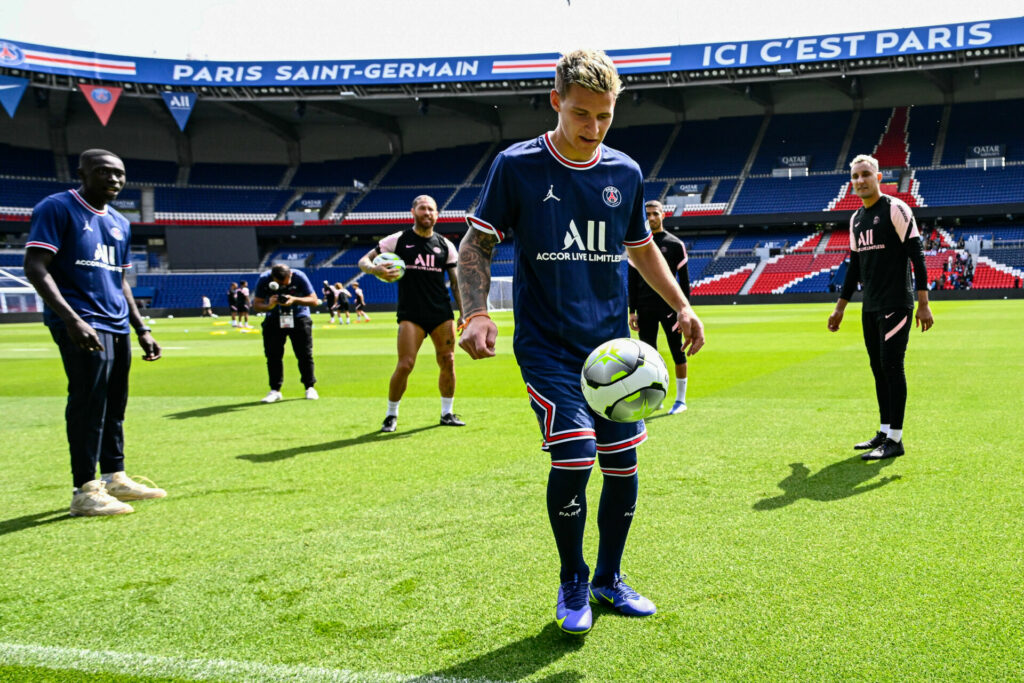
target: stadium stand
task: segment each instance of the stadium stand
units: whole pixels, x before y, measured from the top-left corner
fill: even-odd
[[[482,158],[491,145],[487,143],[452,147],[443,149],[408,153],[402,155],[381,181],[381,185],[389,187],[414,187],[448,185],[455,185],[463,183]]]
[[[759,177],[747,179],[733,208],[732,215],[822,211],[844,183],[848,184],[847,174],[830,173],[810,176],[796,176],[792,178],[778,177]]]
[[[607,134],[605,141],[608,146],[626,153],[638,163],[645,178],[651,177],[656,162],[667,142],[673,128],[673,125],[649,125],[647,126],[621,127],[621,128],[612,127]],[[664,172],[658,175],[664,177]]]
[[[375,178],[389,161],[392,157],[385,155],[334,160],[319,162],[302,162],[292,179],[291,186],[296,188],[303,187],[310,188],[349,187],[355,185],[354,180],[366,184]]]
[[[4,144],[0,144],[0,174],[7,177],[18,178],[56,178],[56,173],[53,153],[47,150],[34,149]],[[77,160],[72,168],[77,167]]]
[[[214,163],[194,163],[191,168],[189,176],[189,184],[196,186],[222,186],[279,187],[283,178],[288,166],[269,164],[236,164]]]
[[[834,172],[837,160],[852,115],[849,111],[822,113],[777,115],[772,117],[754,163],[750,169],[750,174],[769,174],[779,165],[777,161],[779,157],[794,155],[809,155],[811,159],[810,171]]]
[[[705,178],[719,176],[736,176],[741,172],[762,121],[762,117],[729,117],[719,119],[688,121],[684,122],[658,174],[660,178]]]
[[[983,102],[959,103],[952,106],[941,163],[945,165],[964,165],[968,147],[978,145],[989,145],[1006,144],[1006,161],[1024,161],[1024,135],[1019,124],[1024,118],[1024,99],[1001,101],[997,103]]]
[[[274,219],[293,193],[287,190],[228,189],[156,187],[154,191],[155,215],[157,222],[206,221],[265,221]]]
[[[1024,201],[1024,166],[1008,166],[1004,168],[969,168],[926,170],[916,170],[916,175],[921,184],[921,192],[928,206],[954,206],[1010,203]]]

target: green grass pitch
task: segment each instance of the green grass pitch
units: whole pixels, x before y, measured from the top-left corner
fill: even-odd
[[[548,466],[511,350],[512,317],[500,314],[499,356],[478,362],[458,351],[456,409],[469,424],[460,430],[438,427],[437,371],[428,341],[411,379],[396,434],[378,434],[395,355],[394,315],[377,313],[370,324],[328,327],[320,314],[314,335],[320,402],[304,401],[290,349],[282,404],[259,405],[267,387],[259,333],[240,334],[221,319],[157,319],[153,328],[166,353],[157,364],[134,360],[126,429],[128,472],[148,476],[170,492],[166,500],[139,502],[133,515],[104,519],[69,519],[70,478],[63,418],[65,382],[55,347],[42,325],[0,325],[0,405],[5,419],[0,464],[0,681],[311,680],[523,680],[552,682],[719,680],[1018,680],[1024,677],[1024,451],[1021,447],[1024,307],[1020,301],[935,302],[936,328],[912,334],[907,364],[910,392],[903,458],[868,465],[850,447],[878,429],[871,380],[860,332],[859,306],[852,304],[839,334],[825,330],[831,305],[697,306],[707,328],[707,346],[690,363],[689,412],[649,420],[650,440],[640,448],[640,500],[623,566],[632,584],[658,604],[659,614],[639,621],[597,610],[593,632],[583,640],[561,635],[553,625],[558,566],[543,503]],[[591,477],[587,557],[593,563],[600,474]]]

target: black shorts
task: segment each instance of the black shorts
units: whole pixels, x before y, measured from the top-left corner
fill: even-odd
[[[673,329],[677,322],[677,314],[668,305],[661,307],[641,308],[637,309],[638,323],[638,333],[640,340],[657,349],[658,326],[660,325],[664,331],[671,355],[675,364],[679,365],[687,363],[686,355],[681,348],[683,341],[681,333],[677,329]]]
[[[347,313],[350,309],[348,301],[337,301],[332,310],[335,310]]]
[[[448,312],[447,316],[416,316],[399,314],[397,318],[398,322],[408,321],[420,327],[428,335],[445,322],[454,320],[454,316],[452,312]]]

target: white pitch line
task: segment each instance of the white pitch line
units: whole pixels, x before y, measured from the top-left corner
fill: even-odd
[[[280,665],[222,659],[193,659],[165,656],[0,642],[0,664],[77,671],[87,673],[107,673],[198,680],[237,681],[258,681],[272,683],[397,683],[405,682],[426,683],[492,683],[483,679],[460,679],[432,676],[413,676],[388,673],[364,672],[295,665]]]

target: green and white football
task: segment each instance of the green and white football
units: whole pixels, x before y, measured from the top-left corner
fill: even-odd
[[[642,342],[631,338],[619,338],[603,343],[593,350],[585,361],[581,375],[581,386],[585,399],[593,411],[609,420],[619,422],[634,422],[650,416],[661,404],[669,389],[669,377],[666,364],[657,350]]]

